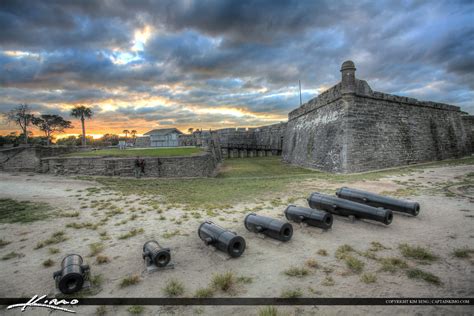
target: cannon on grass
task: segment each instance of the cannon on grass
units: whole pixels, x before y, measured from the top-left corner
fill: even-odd
[[[77,292],[81,290],[85,282],[88,278],[89,273],[90,269],[88,265],[83,264],[83,259],[80,255],[76,254],[69,254],[62,260],[61,265],[61,270],[54,272],[53,277],[56,283],[56,287],[64,294],[69,294]]]
[[[410,214],[414,216],[418,216],[420,209],[420,205],[416,202],[397,199],[373,193],[361,190],[353,189],[351,188],[343,187],[336,190],[336,195],[340,198],[368,205],[375,207],[380,207],[392,210],[393,211],[401,212]]]
[[[326,230],[332,228],[333,218],[332,214],[325,211],[313,209],[312,208],[300,207],[294,205],[290,205],[285,209],[284,213],[287,219],[293,221],[297,223],[305,223],[310,226],[318,227]]]
[[[241,256],[245,250],[246,243],[243,237],[239,236],[235,233],[225,229],[217,225],[210,221],[205,221],[199,226],[198,231],[198,235],[200,239],[204,241],[206,245],[210,245],[221,251],[226,252],[230,256],[234,258]]]
[[[347,216],[353,216],[356,218],[373,220],[388,225],[392,222],[393,215],[391,210],[381,208],[377,208],[367,205],[351,201],[328,195],[315,192],[310,195],[308,199],[308,203],[311,208],[324,210],[336,215]]]
[[[293,228],[291,224],[280,220],[258,215],[254,213],[250,213],[245,217],[244,222],[246,229],[252,232],[257,233],[261,233],[272,238],[285,242],[290,240],[293,234]]]

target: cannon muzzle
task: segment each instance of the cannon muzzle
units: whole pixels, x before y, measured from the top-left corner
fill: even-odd
[[[394,211],[406,213],[416,216],[419,214],[420,209],[420,205],[416,202],[397,199],[368,192],[360,190],[344,187],[342,187],[336,191],[336,195],[340,198],[368,205],[375,207],[382,207]]]
[[[272,238],[285,242],[290,240],[292,236],[293,232],[293,228],[291,224],[280,220],[258,215],[254,213],[250,213],[245,217],[244,224],[248,231],[257,233],[261,233]]]
[[[154,264],[158,267],[165,267],[170,262],[171,256],[169,248],[164,248],[155,240],[151,240],[146,242],[143,246],[143,252],[142,256],[144,259],[147,258]]]
[[[310,195],[308,199],[308,203],[311,208],[321,209],[336,215],[347,216],[353,216],[357,218],[367,219],[381,222],[388,225],[392,222],[393,216],[392,211],[387,209],[377,208],[367,205],[336,197],[315,192]]]
[[[69,294],[77,292],[82,289],[86,276],[89,271],[89,266],[83,264],[83,259],[80,255],[74,254],[70,254],[63,259],[61,263],[61,270],[57,271],[53,274],[53,277],[56,281],[57,286],[60,291],[65,294]]]
[[[204,241],[206,245],[211,245],[216,248],[228,254],[232,257],[240,257],[245,250],[246,245],[245,241],[243,237],[239,236],[235,233],[225,229],[217,225],[210,221],[206,221],[201,224],[198,229],[198,235],[200,239]]]
[[[312,209],[312,208],[299,207],[294,205],[290,205],[285,209],[284,213],[287,219],[293,221],[297,223],[305,223],[311,226],[318,227],[326,230],[332,228],[333,218],[332,214],[325,211]]]

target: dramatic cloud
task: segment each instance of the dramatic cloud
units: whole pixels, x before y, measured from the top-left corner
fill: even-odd
[[[302,99],[307,101],[339,81],[341,63],[348,58],[355,61],[358,77],[367,80],[374,90],[458,105],[465,111],[474,115],[474,3],[470,1],[425,2],[421,1],[264,1],[177,0],[161,1],[144,0],[128,1],[3,1],[0,5],[0,112],[6,111],[20,103],[29,103],[36,112],[60,114],[66,117],[73,105],[84,104],[94,107],[96,116],[89,124],[91,133],[120,132],[124,129],[135,129],[142,133],[161,126],[175,126],[184,130],[188,128],[218,128],[232,126],[257,126],[286,120],[287,113],[299,105],[298,79],[302,84]],[[0,133],[10,132],[14,127],[2,124]]]

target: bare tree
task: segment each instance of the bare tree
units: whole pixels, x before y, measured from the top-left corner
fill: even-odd
[[[43,131],[46,137],[48,147],[50,143],[53,133],[58,132],[62,132],[68,128],[72,128],[71,122],[64,120],[61,116],[57,115],[50,115],[46,114],[39,117],[33,117],[32,122],[39,130]]]
[[[92,109],[84,106],[75,106],[77,107],[73,108],[70,115],[77,118],[80,118],[82,126],[82,146],[86,146],[86,140],[85,123],[85,119],[88,118],[90,119],[93,115],[93,113]]]
[[[17,124],[21,128],[24,139],[24,143],[27,144],[28,142],[28,127],[31,123],[34,116],[31,112],[30,107],[26,104],[21,104],[16,108],[12,109],[11,111],[6,114],[7,121],[10,122]]]

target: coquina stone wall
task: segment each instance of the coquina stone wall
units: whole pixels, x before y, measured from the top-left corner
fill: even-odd
[[[464,156],[471,152],[471,136],[466,130],[459,107],[435,102],[429,102],[372,91],[367,82],[355,78],[355,65],[350,61],[346,61],[341,68],[342,78],[340,83],[290,113],[283,149],[283,159],[292,164],[325,170],[331,172],[358,172],[416,163]]]
[[[41,172],[62,175],[80,175],[103,176],[117,176],[130,177],[134,176],[135,161],[136,157],[126,158],[86,157],[50,157],[41,160]],[[173,157],[147,157],[139,158],[145,160],[145,172],[143,177],[187,178],[188,177],[210,177],[215,175],[216,168],[220,160],[214,156],[211,151],[206,152],[191,156]]]
[[[56,156],[80,150],[82,149],[71,147],[57,147],[35,146],[22,146],[5,149],[0,149],[0,170],[6,171],[29,172],[35,172],[41,170],[41,158],[47,157]]]
[[[224,158],[265,156],[280,155],[282,151],[284,138],[286,127],[286,123],[280,123],[271,125],[254,128],[229,128],[212,131],[197,131],[189,135],[181,135],[179,139],[182,146],[207,146],[211,138],[221,149],[222,154]]]

